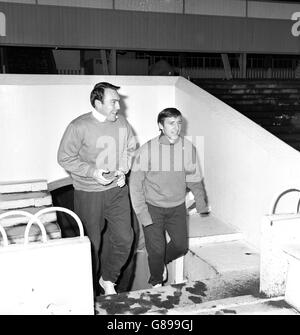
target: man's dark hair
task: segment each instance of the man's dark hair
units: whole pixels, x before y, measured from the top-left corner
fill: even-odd
[[[177,117],[182,116],[181,112],[178,109],[174,108],[165,108],[158,114],[157,123],[159,123],[163,125],[166,118],[173,117]]]
[[[121,87],[116,86],[106,82],[101,82],[96,84],[91,92],[90,97],[90,101],[93,107],[95,107],[95,100],[99,100],[102,102],[103,102],[104,92],[106,88],[113,89],[113,90],[117,90]]]

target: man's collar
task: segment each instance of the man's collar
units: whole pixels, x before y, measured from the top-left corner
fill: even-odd
[[[178,136],[178,137],[174,143],[171,143],[167,137],[168,136],[165,136],[162,132],[159,136],[159,142],[162,144],[170,145],[178,143],[180,140],[180,136]]]
[[[104,122],[106,119],[106,117],[95,110],[94,111],[93,109],[92,114],[99,122]]]

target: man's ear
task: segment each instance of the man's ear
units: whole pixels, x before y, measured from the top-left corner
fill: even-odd
[[[97,109],[101,108],[102,104],[102,102],[100,100],[96,99],[94,102],[95,106],[95,109],[99,110]]]
[[[158,123],[159,129],[162,130],[163,130],[163,125],[160,123]]]

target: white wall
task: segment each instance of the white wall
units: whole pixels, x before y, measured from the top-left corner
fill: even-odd
[[[156,117],[160,110],[168,106],[173,106],[175,98],[174,78],[166,77],[84,76],[34,75],[0,75],[0,157],[0,181],[17,181],[43,178],[51,182],[68,176],[58,164],[56,156],[60,140],[66,127],[70,121],[81,114],[88,112],[92,110],[89,100],[90,91],[97,82],[106,81],[122,87],[119,92],[123,97],[121,105],[138,136],[138,140],[142,143],[159,133],[156,123]]]
[[[276,198],[282,191],[291,187],[300,187],[300,153],[278,139],[227,105],[181,77],[176,84],[176,105],[188,119],[187,133],[199,136],[204,136],[204,170],[207,189],[213,212],[217,217],[223,221],[238,227],[252,244],[258,247],[260,243],[260,225],[262,216],[269,213]]]
[[[0,75],[0,181],[15,181],[41,178],[52,182],[68,176],[57,163],[56,156],[60,140],[66,127],[71,120],[81,114],[90,111],[89,94],[95,83],[106,80],[121,87],[122,107],[134,129],[141,144],[159,133],[156,123],[157,114],[164,108],[174,106],[181,110],[187,122],[186,135],[200,136],[200,144],[204,141],[204,149],[200,145],[199,152],[205,177],[205,181],[213,213],[220,219],[239,228],[253,245],[260,246],[260,224],[262,216],[269,213],[276,198],[281,192],[291,187],[300,188],[300,153],[290,147],[233,109],[183,78],[172,77],[96,76],[18,75]],[[284,211],[284,202],[280,209]]]
[[[76,237],[74,238],[68,238],[51,240],[46,243],[12,244],[0,247],[0,265],[1,269],[0,286],[0,292],[1,296],[0,305],[0,315],[94,315],[93,290],[90,240],[86,237]]]

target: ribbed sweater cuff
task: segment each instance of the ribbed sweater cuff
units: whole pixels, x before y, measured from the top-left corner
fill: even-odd
[[[147,226],[153,224],[152,219],[148,210],[144,210],[144,211],[138,214],[136,214],[137,216],[137,218],[140,224],[144,225],[142,226]]]

